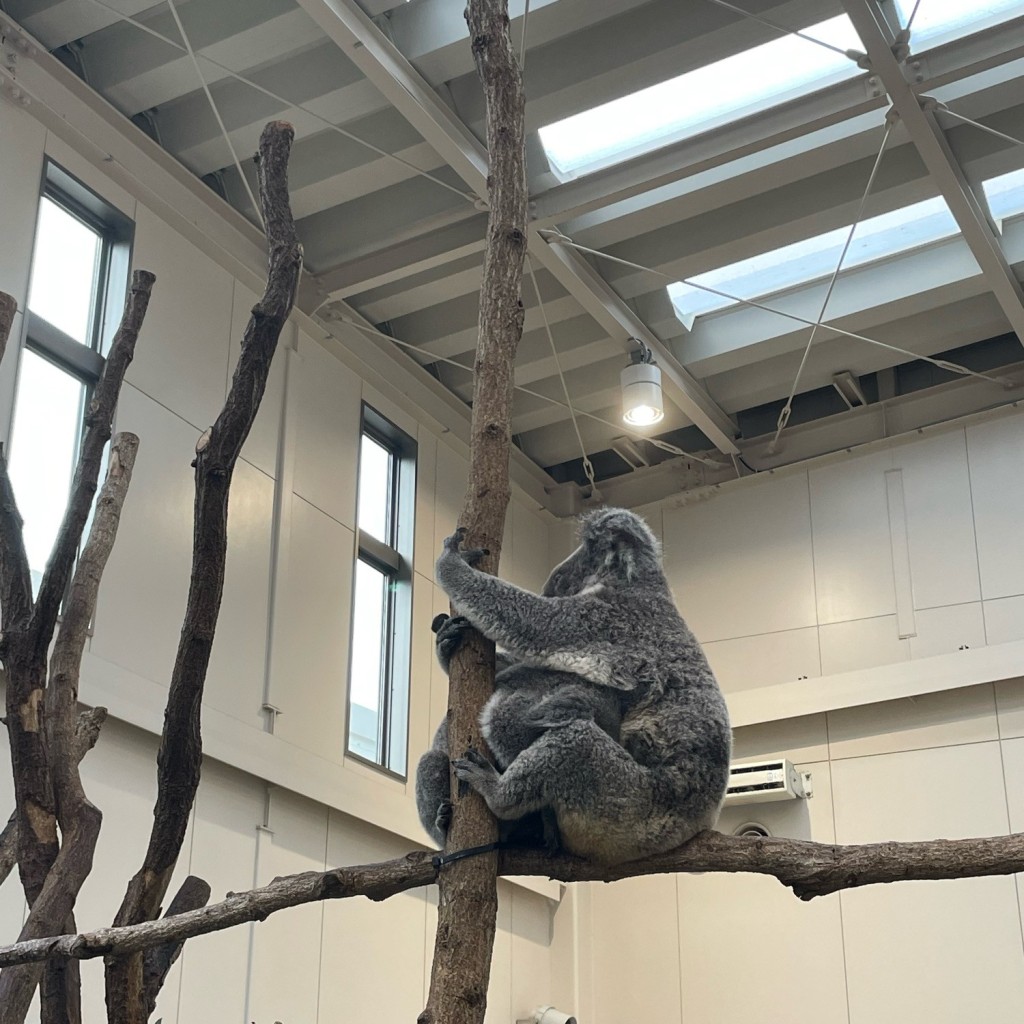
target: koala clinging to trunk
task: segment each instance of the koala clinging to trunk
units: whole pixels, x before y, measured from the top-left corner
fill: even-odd
[[[481,712],[481,730],[500,767],[505,767],[548,729],[573,721],[592,720],[613,738],[618,738],[621,715],[619,695],[615,691],[595,686],[572,674],[513,663],[506,653],[497,652],[495,690]],[[440,724],[431,749],[422,756],[417,769],[416,782],[417,807],[424,827],[438,844],[444,846],[451,810],[449,798],[449,752],[447,720]],[[541,814],[529,815],[513,823],[502,822],[501,840],[511,845],[544,845],[553,851],[558,847],[557,826],[549,808]],[[438,660],[447,674],[451,658],[472,626],[465,617],[439,614],[433,622]]]
[[[715,823],[727,782],[732,737],[725,703],[700,646],[676,610],[661,564],[659,545],[644,521],[625,509],[603,509],[582,519],[579,548],[554,570],[539,596],[472,568],[480,552],[460,551],[461,532],[447,540],[436,566],[437,578],[460,613],[519,665],[568,674],[616,695],[623,715],[618,740],[590,718],[563,716],[499,770],[471,750],[453,764],[457,775],[481,793],[498,819],[513,820],[546,807],[554,812],[563,845],[570,853],[600,862],[617,863],[672,849]]]

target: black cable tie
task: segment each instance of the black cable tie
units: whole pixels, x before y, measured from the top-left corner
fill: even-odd
[[[490,843],[449,853],[438,853],[432,859],[432,865],[437,870],[459,860],[488,853],[497,851],[503,847],[500,841]]]

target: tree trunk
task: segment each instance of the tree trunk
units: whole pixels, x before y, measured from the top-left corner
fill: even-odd
[[[509,471],[514,361],[524,322],[521,286],[526,244],[527,193],[525,167],[524,101],[521,74],[510,40],[507,0],[470,0],[466,13],[475,63],[485,92],[490,173],[488,183],[489,216],[480,303],[475,370],[468,490],[459,523],[467,528],[467,545],[491,552],[479,567],[496,574],[509,496]],[[440,872],[438,922],[428,1002],[419,1018],[420,1024],[483,1024],[497,912],[497,853],[454,861]],[[469,747],[486,750],[478,725],[479,712],[494,687],[494,646],[477,635],[452,659],[449,676],[449,749],[454,757]],[[457,850],[496,842],[497,825],[480,796],[472,792],[460,796],[458,783],[452,775],[453,816],[445,849]]]

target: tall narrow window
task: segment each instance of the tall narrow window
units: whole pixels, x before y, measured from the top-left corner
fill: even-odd
[[[20,363],[11,434],[9,471],[24,526],[24,536],[34,589],[38,587],[66,506],[78,454],[85,410],[92,387],[99,377],[125,293],[132,223],[56,165],[48,164],[39,208],[27,305],[25,341]]]
[[[408,702],[410,650],[413,518],[415,495],[415,442],[372,408],[364,406],[360,444],[357,505],[358,555],[354,576],[347,751],[404,777],[407,766]]]

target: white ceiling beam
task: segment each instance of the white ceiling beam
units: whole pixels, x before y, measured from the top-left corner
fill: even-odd
[[[486,196],[488,167],[486,154],[464,124],[458,120],[411,64],[352,0],[298,0],[300,4],[346,54],[440,154],[478,196]],[[532,227],[529,240],[531,252],[591,314],[596,316],[613,338],[639,337],[660,359],[668,393],[684,413],[705,432],[713,444],[725,453],[738,453],[734,438],[738,432],[734,424],[692,377],[679,367],[666,347],[636,317],[594,271],[574,253],[556,254]]]
[[[298,0],[300,5],[358,68],[462,178],[477,197],[486,196],[487,158],[483,147],[395,46],[383,34],[353,0]]]
[[[1010,268],[996,235],[982,210],[933,113],[913,90],[904,73],[904,67],[893,53],[893,36],[888,26],[881,17],[873,0],[840,0],[863,42],[872,68],[884,86],[895,109],[938,189],[948,205],[964,237],[1015,333],[1024,344],[1024,290]]]

